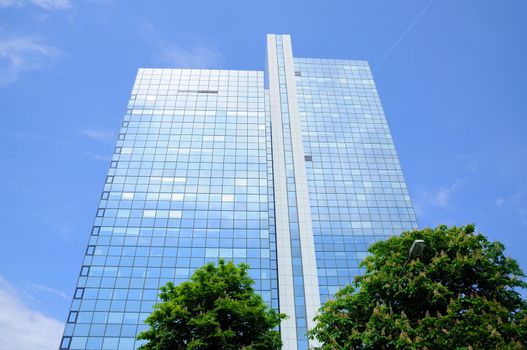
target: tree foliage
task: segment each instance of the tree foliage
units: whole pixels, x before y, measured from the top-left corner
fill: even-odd
[[[323,350],[336,349],[527,349],[527,303],[516,290],[527,287],[523,279],[524,275],[516,261],[504,255],[504,245],[498,242],[489,242],[485,236],[475,233],[473,224],[458,228],[442,226],[432,229],[409,232],[372,245],[369,250],[371,254],[360,265],[365,268],[365,275],[356,278],[354,283],[338,292],[334,300],[327,301],[316,320],[316,326],[310,333],[310,337],[321,341]],[[426,245],[422,257],[408,261],[409,249],[415,239],[423,239]]]
[[[194,350],[223,349],[269,350],[281,348],[280,334],[276,329],[285,315],[279,314],[265,304],[260,296],[255,293],[252,286],[254,282],[248,275],[248,265],[242,263],[237,267],[231,262],[226,263],[221,259],[217,267],[212,262],[195,271],[189,281],[176,286],[170,282],[163,286],[159,295],[162,302],[156,305],[153,313],[144,321],[150,325],[150,329],[139,334],[138,339],[149,341],[138,349],[147,350],[171,350],[184,349]]]

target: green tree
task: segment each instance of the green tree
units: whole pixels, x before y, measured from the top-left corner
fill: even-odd
[[[280,349],[282,345],[279,332],[275,329],[286,316],[278,313],[266,305],[260,296],[255,293],[252,286],[254,282],[248,275],[248,265],[244,264],[235,265],[231,262],[220,260],[217,268],[213,263],[209,263],[194,272],[189,281],[176,286],[170,282],[163,286],[159,295],[162,302],[154,306],[154,311],[145,321],[151,328],[138,335],[138,339],[148,341],[138,349],[147,350],[168,350],[187,349],[191,350],[226,349],[266,350]]]
[[[333,299],[323,305],[316,319],[316,325],[309,335],[322,343],[322,349],[527,349],[527,303],[516,290],[527,287],[523,280],[525,276],[514,259],[504,256],[504,245],[498,242],[489,242],[485,236],[475,233],[473,224],[458,228],[442,226],[432,229],[409,232],[372,245],[369,250],[371,254],[360,265],[365,268],[365,275],[356,278],[353,284],[340,290]],[[408,261],[408,250],[415,239],[424,239],[426,246],[422,256]]]

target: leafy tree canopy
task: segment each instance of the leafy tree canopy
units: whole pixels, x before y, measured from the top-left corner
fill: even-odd
[[[504,245],[498,242],[489,242],[484,235],[476,233],[473,224],[462,227],[440,227],[409,232],[372,245],[369,250],[371,254],[360,265],[365,268],[365,275],[356,278],[354,283],[338,292],[335,298],[324,305],[316,319],[317,325],[309,334],[312,339],[317,338],[322,344],[322,349],[527,349],[527,303],[516,290],[527,287],[523,280],[525,276],[514,259],[504,256]],[[408,260],[409,249],[415,239],[423,239],[426,245],[422,256],[415,259]]]
[[[145,321],[151,328],[139,334],[138,339],[148,341],[138,349],[145,350],[168,350],[187,349],[191,350],[226,349],[267,350],[281,349],[280,333],[275,329],[286,316],[276,312],[265,304],[260,296],[255,293],[252,286],[254,282],[248,275],[248,265],[244,264],[236,266],[231,262],[220,260],[217,268],[212,262],[195,271],[189,281],[176,286],[170,282],[162,287],[159,296],[162,301],[156,305],[152,314]]]

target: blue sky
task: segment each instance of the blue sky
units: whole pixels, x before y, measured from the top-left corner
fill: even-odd
[[[473,223],[493,240],[504,241],[508,252],[527,270],[527,137],[527,42],[526,1],[439,0],[261,1],[203,1],[21,0],[0,0],[0,223],[0,348],[12,348],[2,342],[9,337],[21,349],[55,349],[66,314],[115,140],[138,67],[183,67],[264,70],[266,33],[291,33],[295,56],[364,59],[370,62],[421,227]],[[24,330],[14,328],[14,324],[24,325]]]

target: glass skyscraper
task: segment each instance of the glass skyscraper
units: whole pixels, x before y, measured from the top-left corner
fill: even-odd
[[[289,316],[280,326],[285,349],[307,350],[309,343],[306,335],[321,304],[360,273],[359,265],[371,243],[416,227],[416,220],[395,150],[368,64],[362,61],[293,58],[290,36],[286,35],[267,35],[267,71],[202,70],[198,69],[139,69],[128,104],[85,253],[60,349],[136,349],[141,343],[134,338],[145,327],[144,320],[151,312],[160,286],[169,281],[179,283],[187,280],[196,268],[221,258],[249,264],[256,289],[268,304]]]

